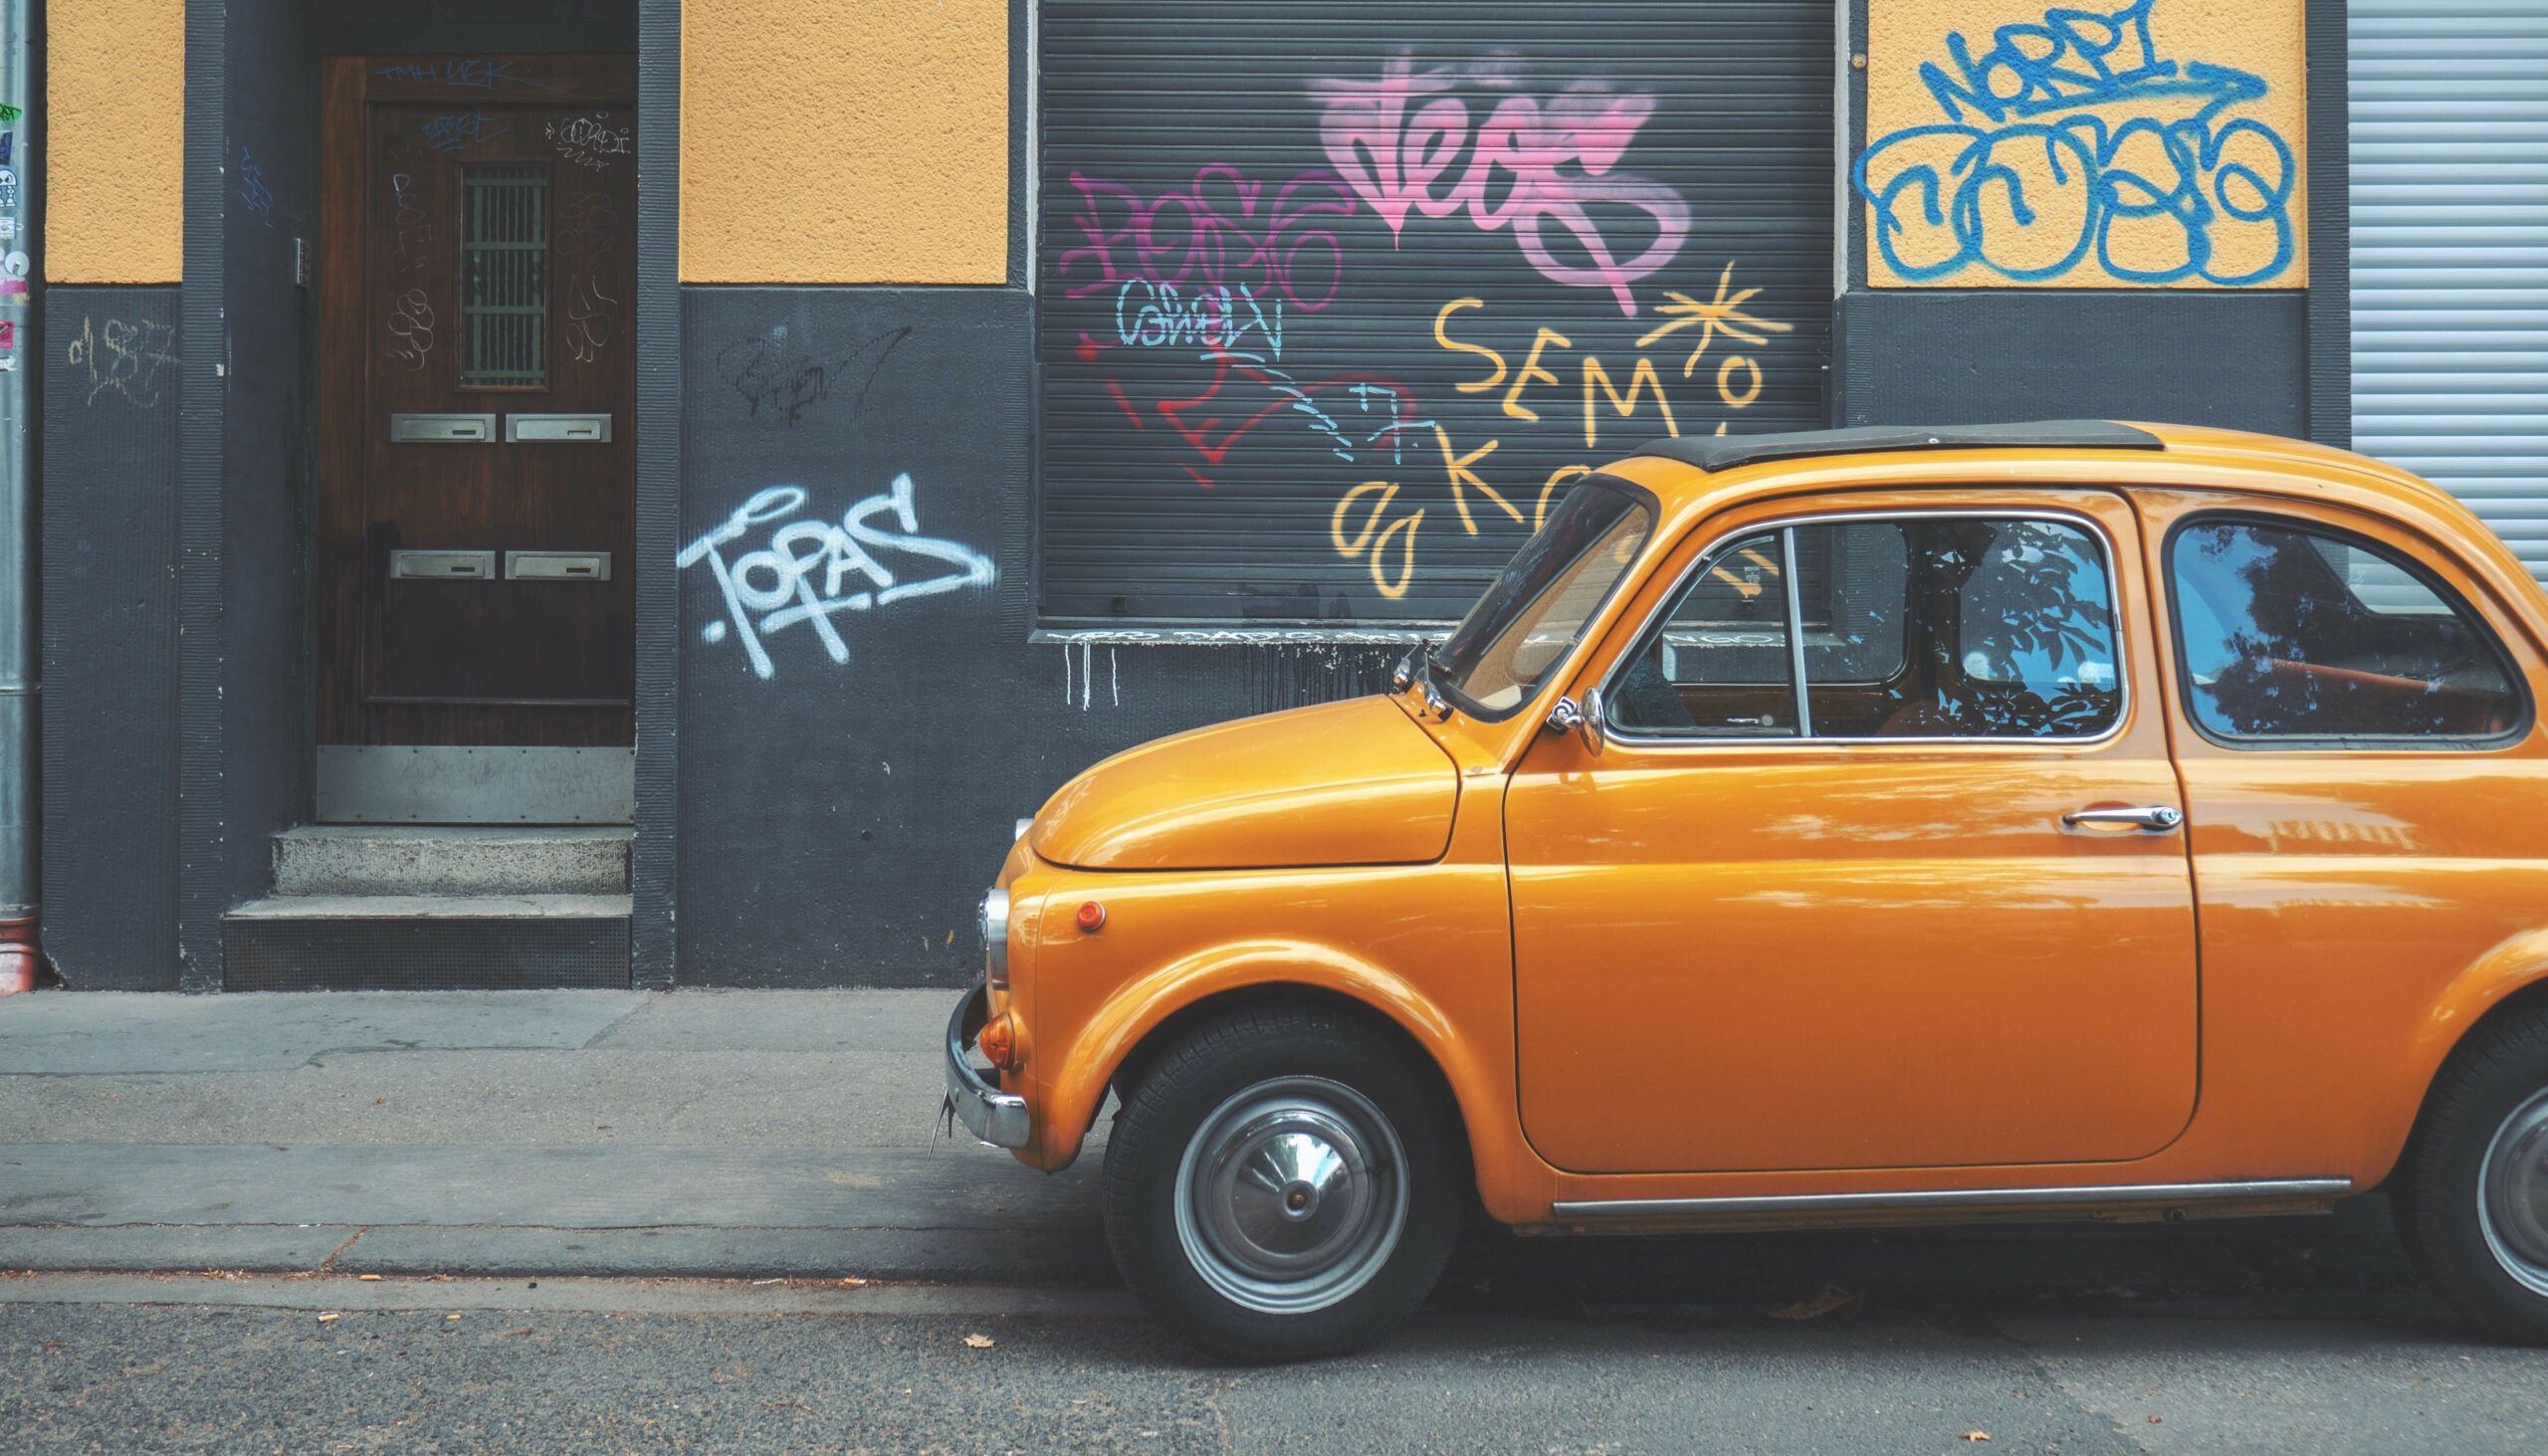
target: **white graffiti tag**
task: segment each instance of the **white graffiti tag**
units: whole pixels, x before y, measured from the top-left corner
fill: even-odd
[[[903,473],[887,491],[859,501],[835,523],[820,520],[791,520],[809,500],[805,489],[787,484],[758,492],[718,526],[695,540],[676,558],[679,569],[707,560],[723,595],[728,617],[705,624],[702,635],[710,644],[724,641],[730,630],[742,640],[755,676],[767,681],[775,672],[762,639],[787,627],[808,622],[834,664],[847,664],[850,650],[831,620],[834,613],[880,609],[905,599],[992,585],[997,575],[989,558],[956,542],[920,535],[913,481]],[[918,578],[900,577],[878,558],[895,551],[956,568]],[[765,547],[728,560],[722,548],[761,524],[776,524]]]

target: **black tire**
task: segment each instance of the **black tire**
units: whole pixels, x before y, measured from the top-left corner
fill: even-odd
[[[1462,1158],[1456,1116],[1438,1082],[1390,1039],[1344,1012],[1311,1005],[1268,1004],[1236,1010],[1194,1028],[1162,1053],[1126,1098],[1111,1134],[1104,1170],[1104,1214],[1110,1245],[1127,1283],[1146,1309],[1197,1348],[1233,1362],[1271,1362],[1344,1352],[1374,1341],[1417,1308],[1440,1274],[1460,1225]],[[1268,1173],[1240,1184],[1240,1167]]]
[[[2450,1057],[2435,1081],[2414,1137],[2389,1186],[2396,1220],[2411,1257],[2436,1292],[2466,1318],[2501,1340],[2548,1345],[2548,1014],[2536,1013],[2482,1029]]]

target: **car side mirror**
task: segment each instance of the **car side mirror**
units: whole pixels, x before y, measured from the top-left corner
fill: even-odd
[[[1601,690],[1595,688],[1587,692],[1581,704],[1571,697],[1560,697],[1546,721],[1546,727],[1551,730],[1579,732],[1588,750],[1596,755],[1601,751],[1604,741],[1604,704]]]

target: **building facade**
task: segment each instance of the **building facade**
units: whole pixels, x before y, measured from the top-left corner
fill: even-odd
[[[35,358],[43,392],[44,938],[73,987],[955,984],[978,972],[971,909],[1022,816],[1087,762],[1168,730],[1372,690],[1408,645],[1446,628],[1572,478],[1659,435],[2087,416],[2216,424],[2367,446],[2443,479],[2548,570],[2548,225],[2540,119],[2547,0],[2448,9],[2375,0],[693,0],[56,1],[39,116],[50,144]],[[472,898],[468,866],[531,839],[554,881]]]

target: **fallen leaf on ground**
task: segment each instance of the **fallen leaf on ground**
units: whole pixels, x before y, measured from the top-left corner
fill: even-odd
[[[854,1277],[844,1277],[838,1282],[844,1287],[864,1287],[869,1281],[863,1278]]]
[[[1770,1317],[1787,1321],[1798,1322],[1815,1319],[1856,1303],[1859,1297],[1835,1285],[1826,1285],[1819,1294],[1811,1299],[1770,1312]]]
[[[1969,1442],[1989,1442],[1993,1438],[1986,1432],[1976,1430],[1962,1433],[1961,1438]]]
[[[978,1349],[990,1349],[997,1343],[992,1338],[978,1334],[967,1334],[963,1339],[962,1343],[969,1348]]]
[[[499,1338],[506,1338],[514,1336],[528,1335],[532,1333],[531,1329],[528,1327],[517,1331],[501,1332]]]

